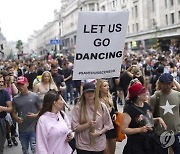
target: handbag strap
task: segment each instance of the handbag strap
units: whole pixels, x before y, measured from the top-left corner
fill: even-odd
[[[134,108],[144,115],[146,115],[144,111],[133,104],[132,105],[133,109]]]

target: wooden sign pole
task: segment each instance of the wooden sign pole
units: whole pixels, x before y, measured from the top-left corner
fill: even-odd
[[[93,119],[91,120],[96,121],[97,109],[98,111],[99,103],[99,95],[100,83],[100,79],[97,79],[96,86],[95,99],[94,110],[93,115]],[[91,136],[90,141],[91,147],[94,143],[93,138]],[[92,134],[93,133],[95,132],[95,128],[94,126],[91,130]]]

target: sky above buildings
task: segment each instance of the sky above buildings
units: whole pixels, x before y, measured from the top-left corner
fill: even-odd
[[[56,8],[58,12],[60,9],[60,0],[0,0],[0,23],[1,31],[8,41],[13,41],[22,40],[23,42],[27,42],[28,37],[33,34],[33,31],[36,30],[42,29],[44,25],[48,22],[53,21],[54,17],[54,11]]]

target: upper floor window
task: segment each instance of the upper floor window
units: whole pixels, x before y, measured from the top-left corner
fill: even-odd
[[[180,19],[180,11],[178,11],[179,21]]]
[[[102,6],[101,7],[101,11],[105,11],[105,5],[104,5]]]
[[[112,1],[112,6],[113,8],[116,7],[115,0]]]
[[[167,0],[165,0],[165,8],[167,8]]]
[[[94,3],[90,3],[89,6],[89,11],[95,11],[95,4]]]
[[[178,4],[180,4],[180,0],[178,0]]]
[[[134,31],[135,27],[134,29],[134,23],[133,26],[133,33]]]
[[[138,17],[138,9],[136,4],[135,9],[135,17]]]
[[[174,0],[170,0],[171,7],[172,6],[174,5]]]
[[[136,32],[140,31],[139,30],[139,26],[137,22],[136,24]]]
[[[155,10],[155,5],[154,0],[152,0],[152,12],[156,11]]]
[[[132,18],[134,18],[134,8],[132,6]]]
[[[171,23],[174,24],[174,13],[171,13]]]
[[[168,15],[167,14],[165,15],[166,25],[168,25]]]

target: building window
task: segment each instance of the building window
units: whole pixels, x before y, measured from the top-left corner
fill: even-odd
[[[174,4],[174,0],[169,1],[171,2],[171,6],[175,5]]]
[[[134,31],[135,27],[134,29],[134,23],[133,26],[133,33]]]
[[[113,0],[112,3],[112,8],[115,8],[116,7],[115,2],[115,0]]]
[[[132,18],[134,18],[134,10],[132,6]]]
[[[180,4],[180,0],[178,0],[178,4]]]
[[[167,0],[165,0],[165,8],[167,8]]]
[[[90,3],[89,6],[89,11],[95,11],[95,4],[94,3]]]
[[[171,23],[174,24],[174,13],[171,13]]]
[[[105,5],[104,5],[102,6],[101,7],[101,11],[105,11]]]
[[[167,14],[165,15],[166,25],[168,25],[168,15]]]
[[[139,30],[139,27],[137,22],[136,24],[136,32],[140,31]]]
[[[152,12],[156,11],[155,10],[155,7],[154,0],[152,0]]]
[[[97,3],[97,11],[99,11],[99,3]]]
[[[178,11],[179,21],[180,19],[180,11]]]
[[[138,9],[136,4],[135,9],[135,17],[138,17]]]
[[[128,24],[128,34],[130,32],[130,28]]]

